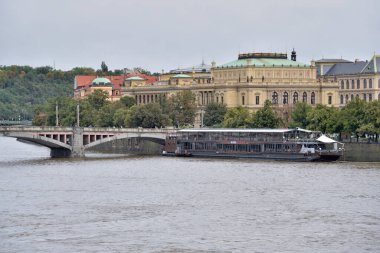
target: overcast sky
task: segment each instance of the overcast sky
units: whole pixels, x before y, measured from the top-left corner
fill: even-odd
[[[42,66],[55,64],[55,68],[67,70],[77,66],[85,66],[98,69],[103,59],[110,69],[139,66],[155,72],[200,64],[203,57],[207,64],[214,60],[219,65],[236,59],[239,52],[290,52],[294,46],[297,52],[298,60],[305,63],[322,58],[369,59],[375,51],[380,54],[380,0],[374,0],[267,0],[263,1],[245,0],[195,0],[189,1],[171,0],[6,0],[0,0],[0,65],[21,65]]]

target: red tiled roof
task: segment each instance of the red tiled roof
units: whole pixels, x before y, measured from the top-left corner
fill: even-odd
[[[96,77],[97,76],[75,76],[76,84],[77,84],[77,88],[86,87],[84,86],[89,86]]]

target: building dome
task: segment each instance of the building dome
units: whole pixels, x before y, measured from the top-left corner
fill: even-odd
[[[111,81],[109,79],[102,77],[97,77],[97,78],[93,80],[92,84],[95,85],[99,86],[106,85],[111,85]]]
[[[144,81],[145,79],[138,76],[134,76],[127,78],[126,81]]]

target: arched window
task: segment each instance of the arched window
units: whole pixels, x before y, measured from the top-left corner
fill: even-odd
[[[351,100],[354,100],[354,96],[355,95],[351,94]]]
[[[245,95],[242,95],[242,105],[245,105]]]
[[[311,94],[311,104],[314,105],[315,103],[315,94],[313,91]]]
[[[349,80],[346,80],[346,89],[349,89]]]
[[[378,95],[378,99],[380,102],[380,92]]]
[[[368,96],[369,103],[370,102],[372,101],[372,93],[369,93]]]
[[[344,89],[344,82],[345,81],[341,80],[341,89]]]
[[[351,88],[354,89],[355,89],[355,81],[353,80],[351,80]]]
[[[362,82],[364,82],[363,86],[365,86],[362,88],[366,89],[367,87],[367,80],[365,78],[364,81]]]
[[[221,99],[221,104],[224,104],[224,98],[222,94]]]
[[[344,104],[344,96],[342,95],[340,95],[340,104]]]
[[[372,86],[372,79],[369,79],[369,87],[371,90]]]
[[[278,104],[278,93],[277,92],[273,92],[272,95],[272,104]]]
[[[216,98],[216,103],[219,103],[219,95],[217,95]]]
[[[303,91],[302,102],[307,103],[307,94],[308,93],[304,92]]]
[[[360,97],[359,94],[356,94],[356,98],[359,98]]]
[[[288,93],[286,92],[284,92],[283,97],[283,104],[288,104]]]
[[[357,89],[360,89],[360,79],[358,79],[357,82]]]
[[[378,84],[378,88],[380,88],[380,79],[379,77]]]
[[[347,105],[349,98],[349,96],[347,94],[345,97],[345,102]]]
[[[298,101],[298,93],[296,92],[294,92],[293,97],[293,104],[296,104]]]

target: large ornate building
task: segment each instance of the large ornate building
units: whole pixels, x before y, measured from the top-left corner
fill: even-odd
[[[352,62],[344,60],[334,60],[330,59],[328,60],[324,59],[316,61],[317,69],[323,69],[318,74],[318,78],[325,81],[331,81],[338,82],[339,86],[339,105],[343,106],[356,97],[358,97],[366,101],[371,101],[375,99],[380,100],[380,55],[375,54],[370,61],[362,61],[356,60]],[[335,62],[327,68],[324,66],[329,62]]]
[[[200,126],[200,118],[203,108],[209,103],[213,102],[225,104],[229,107],[242,106],[254,111],[263,106],[266,99],[270,100],[286,120],[291,109],[299,100],[311,105],[322,104],[333,106],[339,105],[337,92],[339,87],[335,80],[317,80],[316,66],[301,63],[296,61],[296,54],[294,50],[289,60],[287,54],[267,53],[259,53],[239,54],[238,59],[218,66],[213,61],[209,74],[207,70],[198,72],[194,70],[186,72],[176,72],[162,75],[159,82],[152,85],[146,85],[131,87],[126,87],[122,89],[123,94],[135,97],[138,104],[158,102],[161,97],[167,97],[184,90],[191,90],[196,96],[196,102],[199,109],[195,125]]]

